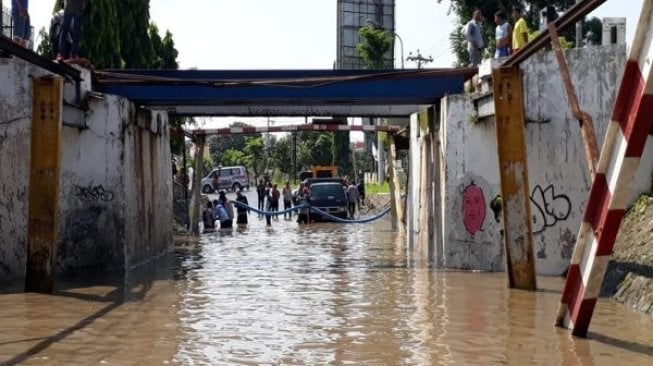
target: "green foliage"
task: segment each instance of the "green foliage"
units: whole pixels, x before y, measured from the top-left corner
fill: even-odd
[[[365,184],[365,191],[366,195],[382,194],[386,194],[390,193],[390,189],[389,184],[388,182],[384,182],[383,184]]]
[[[114,68],[122,68],[124,65],[121,55],[122,50],[121,46],[120,27],[119,17],[125,14],[119,14],[118,9],[117,2],[113,0],[95,0],[87,2],[83,22],[83,32],[80,41],[80,56],[89,59],[97,69]]]
[[[245,146],[248,138],[244,135],[239,135],[233,134],[231,135],[214,135],[208,139],[209,152],[212,159],[216,164],[229,165],[223,162],[221,155],[226,151],[232,149],[238,149],[242,150]],[[230,128],[243,127],[250,127],[246,124],[241,122],[234,122],[229,126]],[[249,136],[252,137],[260,137],[261,133]]]
[[[311,157],[313,165],[330,165],[334,164],[333,146],[334,140],[333,134],[325,133],[320,135],[316,141],[314,146],[311,151]]]
[[[245,153],[241,150],[234,149],[230,149],[225,151],[222,155],[221,164],[222,166],[226,166],[245,165],[246,163],[246,158]]]
[[[49,35],[47,30],[44,27],[39,30],[39,37],[41,41],[38,46],[36,52],[40,55],[45,57],[49,59],[55,59],[56,55],[54,53],[54,46],[50,39]]]
[[[333,140],[333,150],[332,152],[334,161],[337,162],[338,167],[341,174],[349,174],[353,173],[353,169],[351,160],[350,137],[350,133],[342,131],[334,133]]]
[[[360,28],[358,33],[363,42],[357,45],[357,50],[366,69],[383,69],[392,68],[391,64],[385,57],[386,54],[392,46],[392,35],[385,30],[376,28],[370,25]]]
[[[375,164],[373,156],[371,152],[363,151],[355,153],[356,161],[356,167],[359,171],[366,172],[370,172],[375,170]]]
[[[244,150],[245,156],[245,165],[249,167],[254,173],[257,178],[262,175],[265,164],[264,160],[265,146],[263,139],[264,138],[260,137],[250,137],[246,138]]]
[[[284,174],[292,175],[293,171],[293,143],[291,135],[287,135],[276,141],[272,150],[271,153],[273,164],[274,167]]]
[[[114,1],[119,15],[117,19],[119,24],[118,33],[120,44],[120,53],[124,68],[143,68],[150,67],[153,56],[153,47],[148,32],[150,24],[149,21],[149,0],[122,0],[120,1]],[[95,0],[88,2],[92,4]]]

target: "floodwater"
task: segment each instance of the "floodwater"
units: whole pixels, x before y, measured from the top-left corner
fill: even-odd
[[[274,221],[271,228],[265,228],[264,221],[252,213],[249,228],[205,235],[198,241],[179,241],[172,257],[119,281],[61,282],[55,295],[27,294],[8,291],[0,296],[0,365],[150,365],[173,364],[198,365],[248,365],[271,364],[311,365],[331,364],[374,365],[614,365],[653,365],[653,319],[630,311],[606,298],[598,303],[589,339],[578,339],[552,326],[563,282],[560,278],[539,278],[540,292],[506,290],[504,273],[445,272],[413,268],[408,263],[402,234],[391,232],[387,220],[367,225],[319,224],[301,227],[291,221]]]

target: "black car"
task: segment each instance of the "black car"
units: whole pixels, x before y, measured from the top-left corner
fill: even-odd
[[[344,186],[344,180],[341,178],[334,178],[328,177],[330,178],[309,178],[304,181],[305,185],[310,189],[310,188],[313,184],[320,183],[338,183],[342,186]]]
[[[309,192],[309,204],[334,216],[346,219],[348,214],[347,196],[342,183],[336,182],[316,182],[311,184]],[[321,221],[331,221],[333,220],[315,211],[311,210],[310,215],[310,220]]]

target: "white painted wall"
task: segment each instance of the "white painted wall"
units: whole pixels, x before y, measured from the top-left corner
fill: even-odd
[[[533,220],[535,253],[538,274],[557,275],[566,270],[574,246],[587,199],[590,182],[578,123],[571,114],[553,53],[540,53],[531,58],[522,68],[524,72],[529,178]],[[445,267],[488,270],[502,270],[504,265],[502,242],[499,232],[502,227],[495,219],[489,203],[500,192],[495,131],[493,120],[474,121],[475,108],[470,96],[449,96],[442,101],[443,126],[441,130],[444,181],[443,206],[443,237],[442,262]],[[625,59],[625,46],[609,46],[567,51],[566,55],[580,104],[593,118],[599,144],[601,146],[612,110]],[[463,210],[464,191],[473,182],[483,193],[485,208],[483,222],[478,232],[474,225],[465,225]],[[653,149],[650,139],[647,148],[648,160],[642,165],[633,195],[651,189],[651,172],[653,165]]]
[[[89,98],[89,109],[85,114],[86,130],[63,126],[62,167],[60,201],[60,241],[58,251],[58,268],[61,273],[72,274],[88,270],[112,272],[130,268],[167,251],[172,245],[172,186],[167,113],[142,111],[136,119],[136,106],[123,98],[106,95],[101,98]],[[37,68],[16,59],[0,59],[0,281],[24,277],[30,152],[31,89],[29,75],[46,74]],[[74,95],[71,84],[67,84],[64,95],[69,101]],[[83,93],[91,87],[88,81],[82,84]],[[85,74],[86,81],[91,79]]]

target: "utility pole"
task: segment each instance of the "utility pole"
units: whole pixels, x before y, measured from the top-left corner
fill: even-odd
[[[582,20],[579,20],[576,24],[576,48],[582,48],[583,44],[583,39],[582,24]],[[577,4],[581,2],[581,0],[576,0]]]
[[[293,183],[296,183],[297,179],[297,133],[295,130],[293,133]]]
[[[408,61],[410,61],[417,62],[418,66],[418,70],[422,68],[422,64],[425,64],[433,62],[433,60],[431,56],[427,58],[423,57],[421,54],[419,48],[417,51],[417,56],[413,56],[411,51],[406,59]]]

